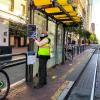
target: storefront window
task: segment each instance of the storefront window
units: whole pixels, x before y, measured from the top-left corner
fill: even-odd
[[[14,46],[14,36],[10,36],[10,46]]]
[[[22,46],[26,46],[27,44],[26,40],[27,42],[27,29],[26,25],[24,25],[12,22],[9,22],[9,26],[10,40],[10,46],[21,47]],[[14,38],[14,42],[12,38],[12,36]],[[13,43],[12,44],[12,42],[13,42]]]

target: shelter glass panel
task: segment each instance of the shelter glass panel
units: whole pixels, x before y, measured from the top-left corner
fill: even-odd
[[[63,26],[61,25],[59,25],[58,28],[57,41],[57,62],[59,65],[62,61],[62,51],[63,39]]]
[[[48,67],[51,67],[55,65],[55,51],[56,53],[55,46],[55,23],[54,23],[51,21],[48,22],[48,27],[49,37],[51,40],[51,45],[50,43],[51,47],[51,51],[50,49],[51,53],[51,58],[48,63]]]

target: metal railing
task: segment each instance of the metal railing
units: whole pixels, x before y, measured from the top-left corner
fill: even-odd
[[[5,67],[2,68],[5,69],[12,67],[15,67],[17,65],[25,64],[25,70],[26,68],[25,77],[26,81],[27,79],[27,75],[28,77],[27,72],[27,54],[25,53],[18,53],[16,54],[10,54],[0,55],[0,58],[12,57],[17,56],[18,57],[19,56],[23,56],[23,58],[20,58],[20,57],[16,59],[12,59],[1,61],[0,60],[0,64],[6,63]]]
[[[87,47],[87,45],[74,45],[70,46],[70,47],[72,51],[71,52],[72,58],[76,55],[77,55],[83,52]],[[65,54],[67,51],[66,49]],[[67,49],[68,49],[68,48],[67,47]]]

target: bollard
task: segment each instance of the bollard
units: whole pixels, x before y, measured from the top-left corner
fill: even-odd
[[[75,54],[75,49],[73,45],[73,57]]]
[[[83,52],[84,50],[84,44],[83,46]]]
[[[79,47],[79,55],[80,53],[80,45]]]
[[[82,44],[80,47],[80,53],[82,53]]]
[[[72,48],[72,58],[73,60],[73,55],[74,51],[73,50],[73,45]]]
[[[79,54],[79,46],[77,46],[77,54]]]
[[[77,49],[75,45],[75,55],[77,55]]]
[[[82,47],[82,51],[80,52],[83,52],[83,44]]]

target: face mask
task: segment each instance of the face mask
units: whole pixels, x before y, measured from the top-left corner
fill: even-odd
[[[44,37],[48,35],[45,34],[40,34],[40,37]]]

